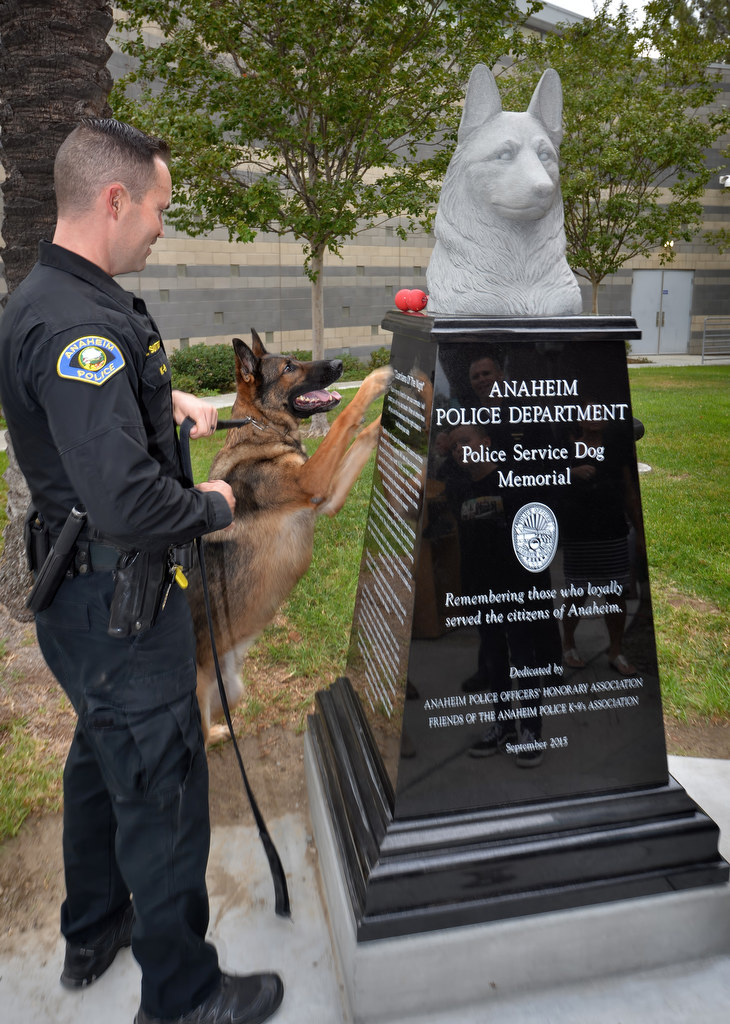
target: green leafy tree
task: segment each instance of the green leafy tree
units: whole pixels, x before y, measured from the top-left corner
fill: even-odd
[[[707,152],[729,126],[726,110],[708,111],[720,88],[720,76],[709,66],[718,53],[715,46],[701,35],[691,20],[669,17],[676,4],[655,0],[646,6],[645,19],[639,26],[625,4],[612,13],[606,2],[591,21],[563,28],[561,34],[526,41],[500,82],[506,106],[526,103],[540,73],[549,65],[559,72],[563,88],[565,136],[561,149],[561,179],[564,203],[568,260],[574,272],[592,285],[592,311],[597,313],[599,283],[633,258],[658,252],[662,264],[674,259],[674,241],[689,241],[700,231],[703,215],[701,198],[713,172],[706,164]]]
[[[313,358],[322,358],[324,349],[322,275],[325,252],[338,253],[343,242],[386,218],[403,217],[407,226],[430,223],[469,72],[478,60],[491,64],[507,49],[506,36],[525,16],[508,0],[367,0],[122,0],[116,6],[126,12],[122,47],[138,61],[137,69],[119,84],[112,101],[116,115],[172,140],[175,204],[169,220],[190,234],[204,233],[220,223],[234,240],[251,241],[257,230],[291,234],[302,243],[304,269],[312,282]],[[158,38],[142,35],[148,22],[157,27]]]
[[[682,18],[692,18],[696,23],[701,33],[709,39],[720,44],[720,55],[723,62],[728,63],[730,59],[730,3],[726,0],[676,0],[679,10],[675,13],[675,17]]]
[[[676,4],[666,3],[659,4],[659,17],[664,25],[690,23],[695,27],[702,37],[709,41],[715,49],[714,59],[730,65],[730,2],[726,0],[676,0]],[[730,250],[730,228],[721,228],[705,232],[704,240],[717,248],[719,252],[724,253]],[[722,152],[723,157],[730,158],[730,146]]]

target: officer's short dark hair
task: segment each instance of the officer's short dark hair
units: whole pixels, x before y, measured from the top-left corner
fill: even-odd
[[[92,206],[102,187],[113,182],[120,182],[128,190],[133,202],[139,203],[155,181],[155,159],[160,157],[167,165],[170,157],[170,147],[164,140],[144,133],[135,127],[113,119],[89,118],[82,120],[59,147],[54,166],[54,181],[58,213],[81,212]]]
[[[501,353],[496,349],[492,347],[481,347],[479,353],[470,360],[469,369],[476,363],[486,359],[490,359],[500,373],[504,371],[504,359]]]

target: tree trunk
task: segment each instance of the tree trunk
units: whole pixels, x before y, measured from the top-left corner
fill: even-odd
[[[313,250],[311,265],[312,272],[315,276],[311,288],[312,324],[312,360],[324,360],[324,317],[323,294],[324,258],[324,247],[318,247]],[[308,436],[313,437],[322,437],[326,435],[329,429],[326,413],[317,413],[312,416]]]
[[[0,599],[11,616],[19,621],[30,621],[33,616],[25,607],[25,599],[32,585],[32,577],[27,567],[23,531],[25,515],[30,498],[26,482],[18,466],[8,433],[7,440],[8,467],[3,476],[8,488],[7,512],[8,522],[3,532],[3,555],[0,559]]]
[[[598,315],[598,291],[600,283],[600,280],[596,279],[591,279],[592,297],[592,307],[591,311],[593,315]]]
[[[2,237],[4,242],[3,259],[8,294],[26,277],[36,260],[39,240],[52,235],[55,218],[53,163],[60,143],[84,116],[111,116],[108,100],[113,81],[106,65],[112,51],[105,39],[114,21],[110,4],[104,0],[0,0],[0,160],[4,172]],[[4,532],[4,548],[0,566],[0,599],[17,617],[30,618],[23,605],[28,583],[22,540],[23,517],[30,495],[9,447],[10,466],[5,476],[9,487],[9,522]]]
[[[5,170],[3,238],[6,246],[3,255],[8,292],[12,291],[28,273],[36,259],[38,240],[51,234],[55,218],[53,183],[53,162],[59,145],[79,120],[86,116],[109,116],[108,97],[113,82],[106,66],[111,50],[105,38],[114,21],[110,4],[104,0],[0,0],[0,159]]]

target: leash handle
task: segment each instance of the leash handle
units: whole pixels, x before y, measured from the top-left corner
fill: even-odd
[[[259,833],[260,838],[269,863],[275,894],[275,912],[278,916],[291,917],[290,903],[285,874],[280,858],[271,838],[249,782],[235,734],[219,662],[214,632],[202,537],[197,537],[196,542],[206,614],[219,693],[225,719],[232,741],[243,783]],[[191,430],[196,423],[188,416],[180,427],[180,439],[183,468],[191,487],[194,483],[189,443]],[[220,421],[217,428],[225,430],[226,424],[241,425],[250,422],[250,418],[242,421]]]
[[[219,419],[217,423],[216,430],[229,429],[244,426],[254,422],[251,416],[239,419],[221,420]]]

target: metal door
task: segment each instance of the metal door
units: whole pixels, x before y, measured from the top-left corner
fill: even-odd
[[[633,274],[632,301],[632,314],[642,332],[641,340],[632,342],[631,352],[635,354],[675,354],[688,352],[689,342],[693,279],[693,271],[655,270],[635,270]]]

